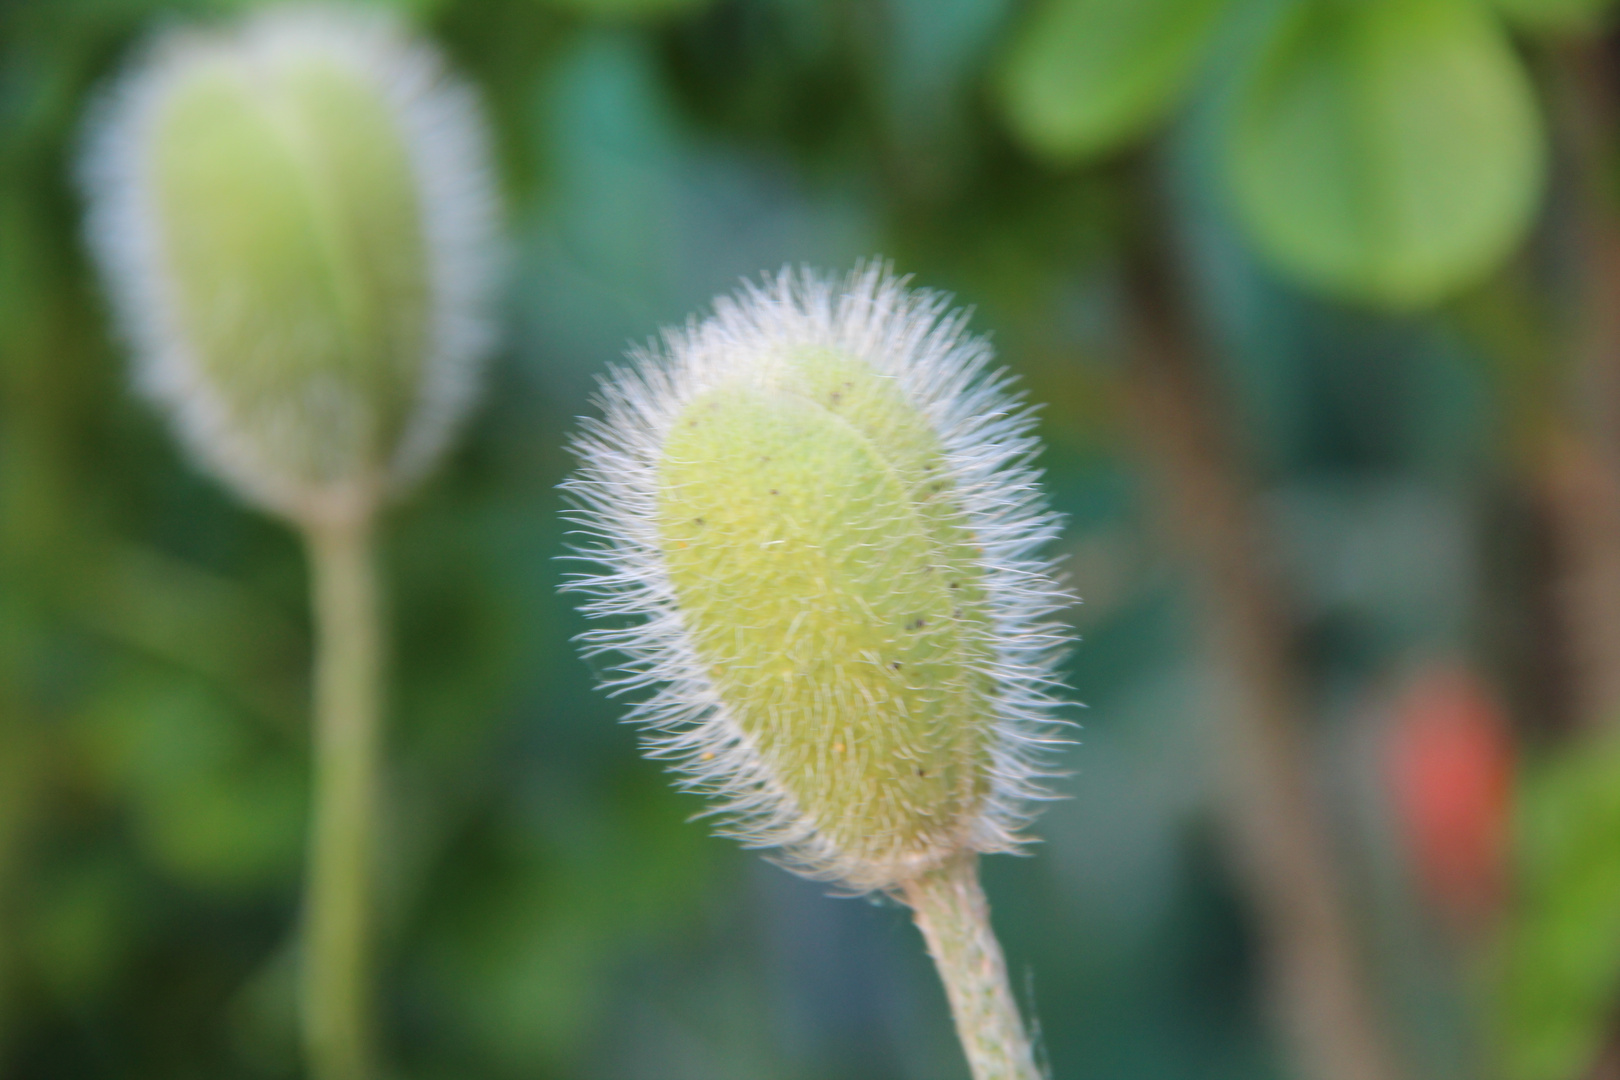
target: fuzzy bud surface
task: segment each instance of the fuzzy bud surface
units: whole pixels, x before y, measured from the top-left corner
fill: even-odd
[[[731,832],[754,845],[777,847],[788,866],[858,891],[894,888],[962,853],[1012,849],[1038,785],[1040,749],[1051,742],[1053,659],[1067,637],[1052,616],[1066,600],[1038,549],[1057,529],[1035,485],[1030,415],[986,369],[992,353],[935,295],[907,289],[876,267],[837,282],[791,272],[718,303],[713,318],[671,333],[605,387],[605,418],[587,424],[575,447],[583,468],[567,486],[595,543],[584,552],[605,569],[576,583],[592,595],[586,610],[631,622],[587,634],[588,647],[626,657],[615,688],[654,688],[634,714],[653,729],[652,752],[674,759],[691,787],[713,794]]]

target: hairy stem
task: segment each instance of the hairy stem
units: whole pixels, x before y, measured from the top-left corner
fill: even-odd
[[[977,855],[969,854],[905,884],[902,890],[944,983],[954,1021],[975,1080],[1040,1080],[1028,1038],[1010,990],[1002,952],[990,924],[988,905],[978,879]]]
[[[369,520],[308,529],[317,641],[314,681],[314,814],[309,853],[303,926],[302,1021],[310,1075],[315,1080],[370,1080],[374,1075],[371,1020],[372,921],[382,656]]]

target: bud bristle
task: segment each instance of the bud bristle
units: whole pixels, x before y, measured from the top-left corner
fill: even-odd
[[[1052,616],[1067,601],[1038,549],[1057,529],[1036,488],[1030,413],[1007,394],[1006,379],[986,373],[990,352],[934,294],[908,290],[874,265],[837,284],[791,271],[718,304],[713,319],[664,336],[663,349],[636,354],[636,369],[616,373],[605,390],[605,416],[575,441],[581,473],[566,486],[581,507],[580,519],[600,541],[584,553],[607,568],[575,584],[591,593],[590,614],[635,617],[633,626],[590,632],[589,647],[625,655],[615,688],[658,687],[632,714],[653,729],[652,752],[674,758],[690,786],[715,795],[730,832],[755,845],[780,847],[784,863],[859,891],[895,887],[963,852],[1013,849],[1040,775],[1039,749],[1052,743],[1054,657],[1068,637]]]

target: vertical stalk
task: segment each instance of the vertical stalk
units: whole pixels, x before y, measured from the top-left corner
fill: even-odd
[[[902,890],[945,986],[955,1025],[975,1080],[1041,1080],[1028,1039],[1009,986],[1003,955],[990,923],[988,905],[978,879],[977,855],[970,853],[905,884]]]
[[[1556,46],[1545,60],[1554,130],[1567,157],[1572,183],[1569,231],[1573,250],[1575,287],[1568,415],[1574,422],[1558,426],[1549,438],[1542,489],[1555,543],[1555,607],[1563,630],[1568,700],[1576,738],[1588,741],[1620,726],[1620,396],[1620,213],[1616,207],[1616,124],[1620,122],[1620,101],[1611,38],[1593,35]],[[1620,1007],[1613,1007],[1593,1060],[1580,1074],[1583,1080],[1616,1080],[1620,1075]]]
[[[350,521],[312,526],[305,531],[311,566],[317,646],[314,676],[314,805],[303,918],[302,1022],[310,1075],[315,1080],[372,1080],[375,1073],[371,1013],[372,914],[377,802],[382,653],[369,514]]]
[[[1199,376],[1191,332],[1178,305],[1167,294],[1169,268],[1157,263],[1138,268],[1132,284],[1132,334],[1128,381],[1138,432],[1165,530],[1178,541],[1192,576],[1206,646],[1228,681],[1219,724],[1218,811],[1240,884],[1256,917],[1268,1006],[1286,1038],[1300,1076],[1314,1080],[1393,1080],[1398,1074],[1376,1014],[1374,994],[1358,950],[1343,879],[1312,783],[1304,701],[1291,651],[1291,634],[1281,591],[1269,572],[1274,560],[1263,547],[1264,528],[1249,485],[1221,429],[1212,388]]]
[[[1554,127],[1568,161],[1571,180],[1569,238],[1574,258],[1575,302],[1571,329],[1571,382],[1566,413],[1573,423],[1556,423],[1548,435],[1541,491],[1551,522],[1557,562],[1554,600],[1565,640],[1568,707],[1577,731],[1608,730],[1620,722],[1620,536],[1620,303],[1620,217],[1614,206],[1615,126],[1620,117],[1607,41],[1596,39],[1571,42],[1554,50],[1547,63]]]

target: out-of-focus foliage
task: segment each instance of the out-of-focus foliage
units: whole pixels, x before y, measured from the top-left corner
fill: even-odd
[[[561,9],[570,9],[586,14],[605,17],[646,16],[656,16],[698,8],[709,2],[709,0],[536,0],[536,2],[548,2]]]
[[[1613,0],[1492,0],[1494,7],[1516,22],[1530,29],[1540,31],[1589,31],[1598,27],[1610,14],[1615,6]]]
[[[1161,121],[1187,87],[1220,15],[1229,5],[1228,0],[1042,0],[1027,14],[1010,44],[998,74],[1009,123],[1020,138],[1033,149],[1060,164],[1111,151]]]
[[[724,0],[646,5],[575,0],[399,0],[481,91],[498,127],[512,269],[488,400],[451,463],[389,521],[384,564],[394,619],[384,1020],[398,1076],[438,1078],[961,1078],[943,999],[901,910],[838,899],[715,840],[636,747],[569,640],[582,626],[560,600],[562,438],[607,362],[747,276],[799,261],[836,270],[881,252],[924,285],[954,290],[1043,409],[1046,480],[1071,525],[1058,550],[1086,604],[1072,613],[1084,636],[1067,674],[1091,709],[1032,859],[989,861],[988,886],[1014,971],[1037,1005],[1055,1077],[1218,1080],[1282,1075],[1256,996],[1254,940],[1208,814],[1210,724],[1224,690],[1195,653],[1185,582],[1152,537],[1151,495],[1132,463],[1118,255],[1152,232],[1170,249],[1276,543],[1328,798],[1356,859],[1358,898],[1392,1016],[1425,1079],[1475,1080],[1463,965],[1406,878],[1359,751],[1389,675],[1423,653],[1468,654],[1505,688],[1517,726],[1556,730],[1560,705],[1543,610],[1556,568],[1522,441],[1563,421],[1520,385],[1564,385],[1547,319],[1578,295],[1555,242],[1517,251],[1541,211],[1549,240],[1580,230],[1540,144],[1542,103],[1495,8],[1364,0],[1325,13],[1318,0],[1009,3],[1004,0]],[[251,0],[20,0],[0,6],[0,1072],[17,1080],[294,1077],[292,941],[306,793],[306,578],[292,538],[197,476],[134,394],[81,246],[81,209],[69,181],[85,109],[154,23],[243,9]],[[1602,1040],[1620,931],[1607,890],[1620,865],[1597,754],[1529,781],[1526,907],[1510,956],[1521,998],[1512,1061],[1568,1062]],[[1071,35],[1091,24],[1118,32],[1107,56]],[[1467,322],[1412,306],[1456,295]]]
[[[1229,167],[1235,201],[1257,244],[1284,268],[1331,293],[1402,309],[1429,304],[1488,273],[1522,239],[1538,204],[1545,153],[1532,89],[1501,27],[1472,0],[1374,0],[1346,5],[1335,0],[1311,0],[1293,6],[1277,21],[1241,87],[1231,122]]]
[[[1620,745],[1611,738],[1601,745],[1580,744],[1544,763],[1523,779],[1517,824],[1518,892],[1504,937],[1496,982],[1500,997],[1492,1020],[1505,1080],[1546,1080],[1581,1075],[1595,1059],[1608,1032],[1620,987],[1620,775]]]
[[[1546,159],[1536,96],[1500,21],[1481,0],[1297,0],[1241,4],[1218,0],[1044,0],[1025,13],[997,75],[1010,130],[1031,150],[1057,163],[1071,163],[1109,153],[1153,130],[1184,98],[1201,63],[1217,43],[1228,42],[1236,90],[1217,98],[1229,139],[1229,195],[1259,250],[1292,277],[1340,298],[1403,311],[1432,304],[1483,278],[1523,240],[1540,202]],[[1537,26],[1580,25],[1595,18],[1598,5],[1507,0],[1507,6]],[[1236,27],[1269,23],[1257,43]]]

